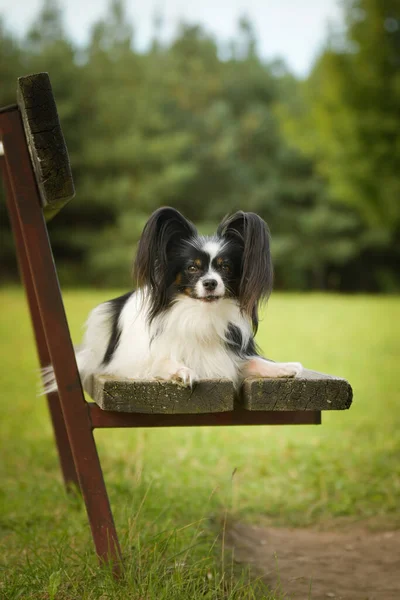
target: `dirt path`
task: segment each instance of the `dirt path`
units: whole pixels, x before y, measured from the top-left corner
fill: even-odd
[[[233,550],[236,562],[250,564],[272,589],[281,589],[282,597],[292,600],[326,600],[330,598],[337,600],[400,600],[400,531],[372,532],[348,526],[345,531],[319,531],[307,529],[293,529],[251,526],[236,522],[227,529],[226,541]]]

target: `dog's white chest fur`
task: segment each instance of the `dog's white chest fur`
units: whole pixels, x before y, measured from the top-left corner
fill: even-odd
[[[227,378],[236,379],[241,359],[227,347],[226,339],[229,323],[239,328],[245,345],[251,336],[250,322],[242,315],[235,299],[222,299],[212,303],[204,302],[184,296],[180,297],[167,312],[156,317],[149,326],[148,319],[148,306],[145,292],[136,292],[128,301],[121,312],[119,324],[121,332],[119,343],[111,360],[105,367],[102,362],[110,336],[111,319],[107,311],[107,305],[101,305],[94,310],[89,317],[83,345],[78,354],[79,368],[84,373],[90,373],[98,370],[118,376],[143,379],[166,376],[175,364],[183,365],[192,371],[197,378]]]
[[[241,314],[236,302],[230,299],[222,299],[211,304],[187,297],[179,299],[166,316],[158,317],[152,326],[153,333],[160,332],[151,345],[152,361],[156,362],[156,357],[166,357],[193,370],[198,378],[221,378],[226,377],[236,380],[240,358],[231,352],[226,344],[226,339],[229,323],[239,328],[246,344],[251,334],[250,325]]]

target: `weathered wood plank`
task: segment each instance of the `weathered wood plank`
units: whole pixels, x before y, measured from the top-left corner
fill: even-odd
[[[307,411],[342,410],[350,407],[352,400],[352,388],[346,380],[305,369],[298,378],[270,379],[246,379],[237,395],[230,380],[202,380],[191,388],[179,386],[171,382],[155,380],[134,380],[102,375],[96,375],[85,383],[85,389],[101,409],[108,411],[149,414],[200,414],[232,411],[236,401],[240,407],[250,411]]]
[[[58,116],[56,105],[48,73],[39,73],[18,78],[17,101],[22,117],[25,133],[46,219],[52,218],[75,194],[74,185],[70,166],[68,153]]]
[[[168,381],[150,380],[146,381],[140,380],[121,379],[103,375],[96,375],[85,385],[85,389],[101,409],[122,412],[153,414],[199,414],[232,411],[234,407],[234,390],[232,382],[228,380],[205,380],[195,384],[192,388],[180,386]]]
[[[247,379],[243,384],[240,394],[240,404],[248,410],[257,411],[324,410],[341,410],[350,408],[352,400],[352,389],[349,383],[344,379],[305,369],[295,378],[269,379]]]

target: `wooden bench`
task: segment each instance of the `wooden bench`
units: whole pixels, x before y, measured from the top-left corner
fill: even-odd
[[[312,423],[320,423],[320,411],[349,409],[352,401],[352,388],[346,380],[306,369],[297,378],[269,379],[247,379],[237,392],[230,380],[208,380],[200,381],[191,388],[178,386],[174,383],[154,380],[144,381],[113,377],[106,375],[95,375],[85,384],[85,390],[102,410],[145,415],[186,415],[186,424],[199,424],[198,415],[215,415],[213,420],[220,419],[227,424],[244,424],[241,419],[245,420],[246,424],[259,423],[256,413],[268,411],[269,424],[280,423],[287,418],[288,413],[292,423],[304,423],[303,419],[310,415]],[[143,417],[141,427],[152,421]],[[191,420],[188,415],[197,415]],[[170,417],[171,423],[175,420]]]
[[[84,384],[86,391],[95,402],[87,402],[84,397],[45,224],[74,196],[74,186],[66,148],[48,75],[41,73],[18,79],[17,104],[0,109],[0,163],[22,280],[26,291],[41,365],[53,364],[59,392],[47,395],[64,480],[68,488],[73,483],[82,491],[97,553],[102,561],[112,561],[115,571],[119,572],[121,553],[93,434],[94,428],[190,426],[210,425],[317,424],[321,423],[321,411],[348,409],[352,400],[352,391],[348,382],[343,379],[306,370],[296,379],[247,379],[236,393],[230,380],[200,381],[192,389],[179,387],[169,382],[129,380],[97,375]]]

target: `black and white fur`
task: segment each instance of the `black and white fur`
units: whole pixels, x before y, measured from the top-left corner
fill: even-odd
[[[299,363],[276,363],[263,358],[258,353],[254,339],[258,324],[258,309],[261,302],[267,299],[271,291],[273,278],[269,242],[269,231],[264,221],[254,213],[238,212],[224,219],[213,237],[199,236],[193,224],[172,208],[161,208],[151,216],[145,227],[139,243],[134,269],[137,290],[99,305],[89,315],[82,345],[76,351],[78,367],[83,381],[95,372],[129,378],[170,380],[182,385],[192,385],[202,378],[229,378],[237,385],[246,377],[293,377],[303,368]],[[43,374],[45,392],[57,389],[52,368],[48,367]]]

